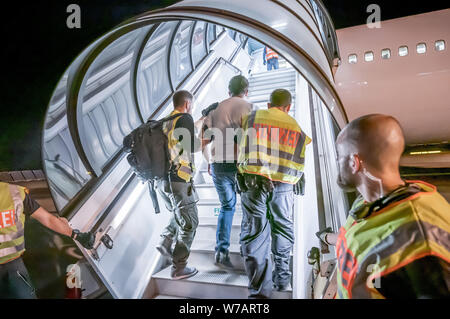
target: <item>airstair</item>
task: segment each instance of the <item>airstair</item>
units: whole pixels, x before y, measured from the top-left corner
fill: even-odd
[[[320,228],[331,225],[337,212],[345,211],[345,198],[331,181],[335,179],[334,132],[347,123],[346,116],[333,84],[333,73],[339,59],[337,39],[331,19],[319,0],[295,1],[288,7],[278,1],[260,0],[261,5],[255,6],[253,1],[232,0],[224,1],[186,1],[160,10],[146,12],[121,24],[98,39],[77,56],[58,83],[50,100],[43,130],[42,154],[44,170],[56,209],[74,228],[97,233],[94,249],[87,250],[78,245],[85,261],[78,263],[83,290],[83,298],[111,297],[120,299],[159,298],[248,298],[248,281],[240,251],[239,239],[242,214],[239,197],[231,234],[231,259],[236,268],[234,272],[226,272],[214,265],[216,230],[220,204],[205,162],[195,162],[199,174],[195,181],[200,200],[198,206],[200,224],[192,248],[189,264],[196,267],[200,272],[187,280],[171,281],[168,265],[155,248],[162,230],[170,218],[170,213],[161,205],[162,214],[154,214],[147,186],[141,183],[130,167],[122,143],[124,137],[146,120],[165,117],[172,108],[172,96],[178,90],[188,90],[195,96],[194,119],[200,118],[202,108],[226,98],[229,79],[237,74],[247,75],[250,84],[248,100],[257,108],[265,108],[273,88],[287,88],[294,97],[291,115],[301,120],[302,129],[317,137],[317,148],[307,150],[305,172],[311,176],[305,196],[296,201],[297,211],[296,235],[293,292],[274,293],[272,298],[305,298],[311,269],[306,256],[309,249],[318,244],[314,232]],[[262,64],[263,44],[273,44],[281,57],[285,55],[298,73],[280,58],[280,69],[267,72]],[[339,213],[339,222],[346,216]]]
[[[242,215],[241,201],[238,194],[235,214],[233,220],[230,241],[231,245],[229,249],[231,261],[235,267],[235,271],[226,271],[214,265],[217,223],[220,209],[220,202],[211,177],[208,173],[206,163],[199,172],[202,176],[200,184],[195,184],[200,200],[198,204],[199,224],[191,250],[191,254],[188,263],[199,270],[198,274],[185,280],[173,281],[170,276],[170,266],[155,274],[152,279],[157,289],[157,298],[172,298],[181,297],[185,298],[244,299],[248,297],[248,280],[245,270],[243,259],[240,254],[240,247],[239,240]],[[271,92],[278,87],[288,89],[295,98],[296,72],[292,67],[288,66],[277,70],[255,73],[249,77],[250,86],[248,100],[252,102],[255,108],[266,108]],[[282,292],[273,291],[272,298],[292,299],[292,291]],[[295,110],[291,110],[293,115]]]

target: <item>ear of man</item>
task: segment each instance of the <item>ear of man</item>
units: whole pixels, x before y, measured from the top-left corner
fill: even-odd
[[[352,154],[350,157],[350,167],[353,174],[356,174],[361,168],[361,162],[360,158],[358,154]]]

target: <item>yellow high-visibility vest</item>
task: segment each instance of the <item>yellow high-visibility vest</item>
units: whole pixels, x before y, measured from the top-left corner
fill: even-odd
[[[171,160],[179,177],[189,183],[194,174],[194,166],[191,154],[191,150],[184,150],[181,144],[178,139],[174,137],[174,132],[177,121],[182,117],[180,116],[172,120],[163,123],[163,131],[166,135],[168,139],[168,148]],[[168,116],[172,116],[181,113],[177,110],[175,110]]]
[[[351,213],[345,225],[341,227],[336,245],[337,259],[337,283],[338,287],[336,298],[341,299],[353,298],[370,299],[383,299],[384,297],[376,288],[381,278],[421,258],[428,256],[434,256],[450,263],[450,205],[437,191],[435,186],[419,181],[409,181],[412,187],[417,188],[415,192],[408,193],[384,207],[370,213],[370,204],[365,205],[361,197],[356,201],[351,210],[357,214]]]
[[[25,219],[23,201],[25,198],[25,188],[15,185],[0,182],[0,264],[4,264],[20,257],[25,251],[24,229],[25,223]]]
[[[261,175],[273,181],[277,181],[292,184],[296,184],[299,180],[302,174],[304,167],[306,145],[310,143],[311,139],[303,132],[294,118],[282,111],[276,108],[268,108],[270,109],[254,111],[242,119],[243,137],[240,142],[239,157],[239,172],[243,173]]]

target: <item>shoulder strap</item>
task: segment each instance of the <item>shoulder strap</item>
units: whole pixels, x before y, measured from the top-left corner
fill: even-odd
[[[155,120],[151,119],[147,120],[147,123],[151,122],[151,121],[164,122],[172,120],[185,114],[187,113],[180,113],[167,117],[163,118],[159,120]]]
[[[398,188],[390,193],[379,199],[373,202],[367,203],[361,203],[355,207],[353,207],[349,213],[355,220],[359,221],[368,217],[373,213],[381,210],[391,204],[400,201],[409,197],[421,191],[421,188],[417,184],[411,183],[406,183],[406,185]]]
[[[188,113],[179,113],[168,117],[161,120],[161,122],[164,122],[172,120],[176,118],[184,115]]]

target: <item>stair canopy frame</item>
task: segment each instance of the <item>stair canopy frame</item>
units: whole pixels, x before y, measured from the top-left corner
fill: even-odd
[[[79,128],[83,123],[81,108],[83,95],[80,91],[89,68],[98,56],[107,46],[120,37],[140,28],[149,27],[148,33],[143,35],[135,53],[129,79],[134,107],[142,123],[143,119],[137,98],[136,79],[140,54],[147,40],[160,22],[190,20],[195,21],[190,32],[190,45],[191,47],[196,21],[204,21],[209,24],[205,29],[205,46],[209,47],[207,30],[212,25],[220,25],[230,28],[257,39],[264,44],[276,47],[280,54],[309,82],[327,106],[339,126],[343,127],[348,121],[347,117],[333,84],[333,63],[330,58],[339,56],[335,40],[332,46],[322,40],[332,34],[335,39],[335,32],[328,14],[320,2],[305,5],[304,1],[260,1],[260,6],[256,7],[249,1],[230,0],[225,4],[219,0],[203,1],[187,0],[167,8],[146,13],[125,22],[96,41],[81,54],[70,67],[67,82],[67,118],[71,136],[77,153],[91,178],[82,190],[92,188],[102,176],[108,173],[123,154],[120,150],[102,167],[95,165],[82,141],[83,130]],[[69,208],[63,211],[65,216],[78,207],[73,203],[78,201],[69,200]],[[170,46],[167,65],[172,93],[175,89],[170,73]],[[312,43],[301,43],[306,31],[309,35]],[[193,72],[195,67],[192,56],[192,50],[189,50],[189,60]],[[328,27],[326,35],[322,26],[325,22]],[[85,196],[76,195],[80,200]],[[241,46],[244,47],[246,41],[242,41]],[[171,98],[169,94],[165,102]]]
[[[214,41],[210,42],[208,38],[209,28],[225,27],[257,40],[276,49],[306,80],[321,98],[340,127],[344,126],[349,121],[334,87],[333,72],[334,63],[331,59],[330,46],[323,42],[324,36],[319,26],[322,22],[317,20],[317,16],[309,3],[305,5],[306,1],[287,0],[283,1],[259,0],[260,6],[256,7],[252,1],[233,0],[225,1],[213,0],[205,1],[187,0],[165,9],[145,13],[123,23],[97,40],[81,53],[66,72],[65,107],[69,133],[74,150],[88,175],[80,189],[72,198],[67,198],[67,203],[58,207],[61,215],[72,217],[117,168],[124,159],[125,155],[120,147],[105,163],[97,164],[90,154],[85,141],[90,137],[85,135],[83,128],[83,114],[84,92],[90,73],[90,69],[105,50],[117,40],[133,32],[139,33],[135,39],[128,79],[131,96],[131,107],[135,110],[139,123],[145,121],[138,95],[138,81],[139,65],[143,51],[147,42],[162,24],[172,22],[178,24],[173,30],[165,58],[170,87],[170,93],[162,103],[155,109],[150,118],[159,117],[170,102],[170,99],[176,89],[180,88],[202,64],[212,52],[210,48],[220,36],[216,34]],[[192,69],[177,86],[172,79],[170,57],[175,34],[183,21],[192,21],[189,37],[189,63]],[[198,64],[194,63],[192,49],[195,26],[200,22],[205,22],[204,35],[204,43],[206,47],[206,54]],[[130,170],[117,186],[120,190],[113,196],[120,197],[122,193],[121,188],[125,189],[132,181]],[[239,50],[246,47],[247,39],[242,40],[232,56],[236,57]],[[45,142],[45,129],[42,148],[45,163],[46,159]],[[50,184],[55,186],[46,168],[44,168]],[[57,196],[52,188],[53,199]],[[106,206],[103,211],[111,211]]]

